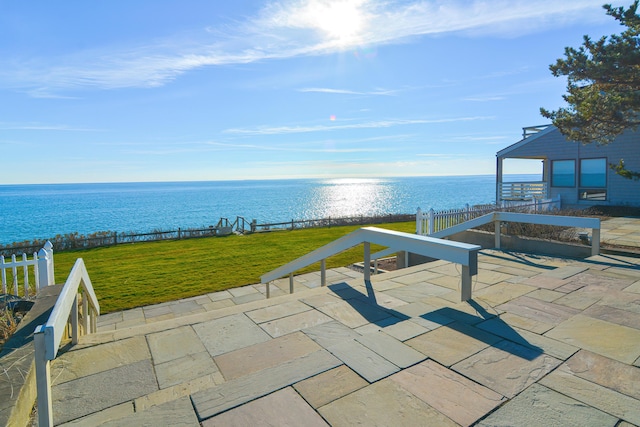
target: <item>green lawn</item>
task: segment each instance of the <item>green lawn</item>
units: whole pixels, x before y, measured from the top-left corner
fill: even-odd
[[[258,233],[249,235],[205,238],[174,241],[139,243],[77,251],[60,252],[54,254],[56,283],[64,283],[76,259],[83,258],[94,288],[100,302],[102,313],[121,310],[178,299],[260,282],[260,276],[354,230],[360,226],[352,226]],[[327,269],[362,261],[363,250],[360,246],[327,259]],[[378,227],[411,233],[415,232],[415,222],[375,225]],[[319,270],[319,263],[294,274]],[[372,252],[382,248],[372,246]]]

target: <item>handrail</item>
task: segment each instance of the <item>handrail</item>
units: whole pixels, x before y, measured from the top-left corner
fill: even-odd
[[[78,325],[78,296],[79,288],[82,287],[83,295],[82,301],[83,315],[83,326],[85,333],[96,332],[96,318],[100,311],[99,304],[83,261],[80,257],[76,261],[47,321],[44,325],[37,326],[34,333],[36,376],[38,403],[39,426],[53,426],[50,369],[50,361],[56,358],[62,338],[66,332],[69,317],[71,316],[72,344],[77,344],[80,333]]]
[[[488,214],[432,234],[431,237],[443,238],[492,222],[496,224],[495,235],[495,248],[500,249],[500,222],[513,222],[559,226],[564,226],[580,228],[592,228],[592,256],[600,254],[600,219],[596,218],[554,215],[532,214],[509,212],[499,212],[501,211]]]
[[[315,250],[266,274],[261,277],[261,283],[266,284],[267,298],[269,297],[269,286],[271,281],[289,275],[290,279],[290,293],[293,293],[293,272],[315,263],[321,260],[321,276],[322,286],[326,285],[325,262],[326,258],[337,254],[360,244],[365,244],[364,257],[364,281],[370,281],[370,271],[369,267],[371,259],[370,248],[371,243],[392,248],[401,248],[405,251],[457,263],[462,265],[462,300],[468,300],[471,296],[471,276],[477,274],[477,255],[481,246],[445,240],[428,236],[423,236],[373,227],[364,227],[353,232]]]

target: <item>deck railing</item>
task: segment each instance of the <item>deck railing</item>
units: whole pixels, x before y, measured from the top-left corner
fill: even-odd
[[[96,319],[100,312],[100,308],[84,263],[81,258],[76,261],[46,323],[37,327],[34,332],[38,419],[40,427],[53,426],[50,368],[50,362],[56,358],[62,340],[67,336],[69,322],[71,327],[71,344],[77,344],[82,329],[86,333],[92,333],[96,331]],[[82,308],[81,319],[83,324],[79,323],[80,318],[79,308],[80,304]]]
[[[431,209],[427,211],[422,211],[419,207],[416,216],[416,234],[423,235],[432,235],[437,232],[487,214],[487,213],[499,211],[513,211],[534,213],[547,212],[560,209],[561,204],[560,195],[553,199],[536,199],[525,201],[503,201],[498,205],[489,204],[485,205],[478,205],[471,207],[467,204],[464,208],[438,211]]]
[[[37,253],[33,253],[31,260],[26,253],[23,253],[21,259],[17,259],[15,254],[11,256],[11,261],[7,262],[4,256],[0,256],[0,275],[1,279],[2,293],[7,294],[12,289],[14,295],[18,296],[20,292],[20,288],[19,284],[22,284],[22,294],[24,298],[30,297],[30,284],[29,279],[31,275],[28,268],[33,267],[33,277],[35,281],[35,294],[40,288],[54,284],[53,251],[53,245],[47,241],[43,248]],[[10,286],[8,278],[10,278],[11,285]]]
[[[372,243],[390,248],[395,252],[404,251],[429,257],[448,261],[462,265],[461,301],[465,301],[471,298],[471,276],[477,275],[477,257],[480,246],[394,231],[372,227],[363,227],[270,272],[261,277],[261,283],[266,284],[267,299],[270,295],[270,282],[289,275],[289,291],[293,294],[293,273],[316,262],[321,262],[321,285],[326,286],[326,259],[330,257],[360,244],[364,244],[364,281],[370,281],[371,252],[369,247]]]
[[[538,182],[501,182],[498,186],[498,190],[500,200],[522,200],[543,199],[547,198],[548,190],[548,183],[540,181]]]
[[[501,235],[500,231],[502,222],[514,222],[558,226],[582,228],[592,228],[592,234],[591,242],[592,250],[592,256],[600,254],[600,219],[596,218],[552,215],[519,213],[515,212],[494,212],[434,233],[430,236],[438,238],[443,238],[483,225],[491,223],[495,223],[494,241],[496,250],[501,248]]]

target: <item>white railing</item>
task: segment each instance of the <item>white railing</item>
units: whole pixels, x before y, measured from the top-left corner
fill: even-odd
[[[494,241],[496,249],[500,249],[501,245],[500,240],[501,235],[500,231],[502,222],[513,222],[559,226],[582,228],[592,228],[592,237],[591,241],[592,249],[592,256],[600,254],[600,219],[596,218],[552,215],[519,213],[513,212],[494,212],[434,233],[431,237],[443,238],[483,225],[493,222],[495,224]]]
[[[20,290],[19,282],[22,282],[23,292],[24,299],[29,297],[30,286],[29,279],[29,267],[33,267],[36,288],[35,294],[40,288],[54,284],[53,246],[49,240],[39,252],[33,254],[32,259],[28,259],[26,252],[22,254],[21,260],[18,260],[15,254],[11,256],[11,261],[7,262],[4,256],[0,256],[0,273],[2,289],[2,293],[8,293],[11,287],[13,288],[13,294],[17,296]],[[8,276],[11,276],[11,286],[9,286]],[[8,270],[12,273],[7,274]],[[22,274],[22,280],[19,279]]]
[[[465,301],[471,298],[471,276],[477,275],[477,257],[480,246],[394,231],[372,227],[364,227],[334,241],[266,274],[261,277],[261,283],[266,284],[267,299],[270,295],[270,282],[289,274],[290,293],[293,293],[293,276],[294,272],[317,262],[321,262],[321,285],[326,286],[326,259],[330,257],[360,244],[364,244],[364,280],[369,282],[371,258],[370,244],[376,244],[387,247],[394,252],[404,251],[438,259],[444,260],[462,265],[461,301]]]
[[[547,182],[538,181],[540,182],[502,182],[498,184],[498,189],[500,200],[522,200],[543,199],[547,198],[548,190]]]
[[[553,199],[536,199],[525,201],[503,201],[498,205],[478,205],[471,207],[467,204],[464,208],[439,211],[435,211],[431,209],[427,211],[422,211],[419,207],[416,216],[416,234],[421,235],[432,235],[437,232],[473,219],[491,212],[516,210],[536,213],[541,212],[548,212],[560,209],[561,203],[560,195]]]
[[[56,358],[62,339],[66,337],[69,322],[71,326],[71,344],[77,344],[80,335],[79,314],[79,305],[82,304],[82,328],[86,334],[96,332],[96,319],[100,312],[100,308],[84,263],[80,257],[75,263],[66,282],[46,323],[35,328],[34,336],[36,376],[39,426],[44,427],[53,425],[50,370],[50,361]],[[78,294],[81,287],[83,294]]]

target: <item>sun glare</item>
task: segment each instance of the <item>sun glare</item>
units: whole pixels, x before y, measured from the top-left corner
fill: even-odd
[[[342,44],[347,44],[355,39],[362,29],[364,19],[362,11],[360,7],[362,4],[362,0],[339,0],[335,1],[315,1],[311,3],[309,12],[312,17],[314,26],[324,32],[331,40],[336,41]]]

